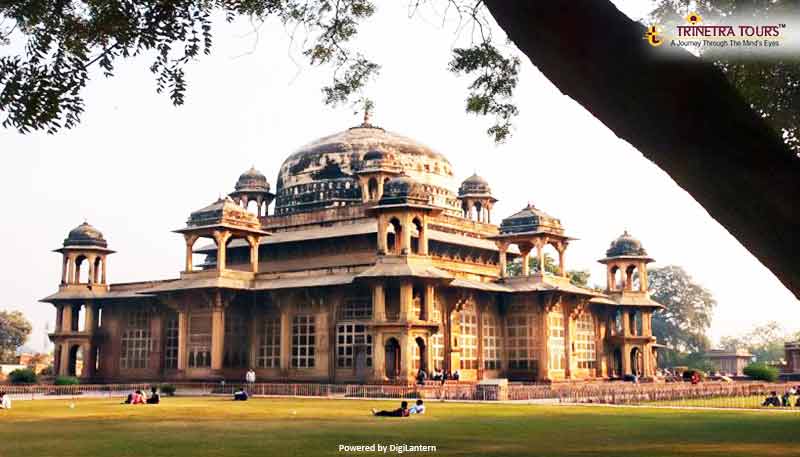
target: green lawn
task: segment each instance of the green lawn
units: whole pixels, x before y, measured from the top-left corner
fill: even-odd
[[[221,398],[168,398],[160,405],[121,405],[118,400],[78,399],[72,409],[68,400],[16,401],[12,410],[0,411],[0,457],[76,456],[115,457],[245,456],[249,457],[349,455],[371,455],[362,453],[338,453],[338,444],[420,444],[437,446],[437,453],[409,453],[404,455],[565,456],[800,456],[800,414],[770,412],[710,411],[603,407],[470,404],[429,402],[427,415],[407,418],[373,418],[368,409],[395,407],[397,401],[316,400],[292,399],[253,399],[247,402],[234,402]]]
[[[761,406],[765,398],[764,394],[757,396],[721,397],[675,400],[654,401],[646,404],[662,406],[694,407],[727,408],[740,408],[770,410],[784,409],[785,410],[794,410],[800,412],[800,408],[794,407],[797,397],[792,397],[790,404],[793,406],[787,407],[765,407]]]

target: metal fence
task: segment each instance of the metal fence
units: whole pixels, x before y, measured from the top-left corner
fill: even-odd
[[[468,401],[494,401],[503,400],[574,404],[597,404],[682,407],[744,408],[749,409],[790,409],[800,411],[800,397],[791,384],[779,384],[744,382],[727,383],[711,382],[692,385],[687,383],[635,384],[613,382],[548,384],[509,384],[507,388],[494,385],[485,385],[463,382],[450,382],[443,384],[430,382],[423,385],[367,385],[300,383],[263,383],[251,384],[229,383],[169,383],[176,388],[176,395],[183,396],[230,395],[241,387],[252,395],[294,397],[388,399],[415,398]],[[159,384],[136,383],[131,384],[77,385],[66,386],[44,385],[0,385],[0,392],[4,392],[16,400],[59,398],[122,398],[136,390],[148,391]]]

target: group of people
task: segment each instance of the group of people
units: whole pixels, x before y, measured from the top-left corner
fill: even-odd
[[[786,391],[779,397],[776,391],[772,391],[766,398],[762,404],[762,406],[767,407],[771,406],[776,407],[792,407],[791,396],[798,396],[794,404],[795,407],[800,407],[800,386],[795,386]]]
[[[458,381],[460,378],[460,372],[457,370],[452,373],[442,370],[441,371],[436,368],[435,367],[429,378],[434,381],[440,381],[443,383],[447,380],[451,380]],[[418,372],[416,377],[418,384],[423,384],[428,379],[428,375],[426,371],[421,368]]]
[[[415,405],[410,408],[409,409],[407,401],[402,401],[400,408],[393,410],[378,410],[374,408],[371,411],[374,416],[389,417],[407,417],[411,415],[424,414],[425,408],[423,400],[417,400]]]
[[[11,409],[11,402],[10,395],[8,395],[4,392],[0,392],[0,409]]]
[[[160,404],[160,396],[158,392],[156,387],[152,387],[150,397],[146,397],[144,393],[140,390],[137,390],[129,394],[123,404]]]

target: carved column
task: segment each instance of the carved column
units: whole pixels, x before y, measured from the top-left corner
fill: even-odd
[[[373,319],[377,322],[386,322],[385,299],[385,294],[383,284],[375,283],[372,290],[373,292],[372,302],[373,304]]]
[[[522,276],[530,276],[529,255],[532,248],[530,244],[525,243],[517,244],[521,254],[522,265],[521,272]],[[541,248],[537,246],[537,250],[541,253]]]
[[[562,277],[566,277],[565,259],[566,243],[558,243],[559,266],[559,275]]]
[[[69,345],[66,343],[61,343],[60,359],[59,368],[59,376],[69,376]]]
[[[105,255],[101,256],[101,279],[103,285],[107,284],[107,276],[106,261],[107,257],[108,256]]]
[[[540,380],[547,380],[550,378],[549,373],[549,327],[548,323],[549,315],[549,311],[547,307],[544,307],[541,315],[540,324],[540,335],[541,341],[539,359],[539,371],[538,376]]]
[[[63,255],[62,260],[62,272],[60,285],[61,283],[62,285],[67,283],[67,277],[68,257],[65,255]]]
[[[508,243],[499,241],[496,243],[498,247],[499,251],[499,255],[500,277],[503,278],[507,278],[507,255]]]
[[[291,356],[292,328],[288,304],[281,303],[280,310],[280,319],[281,333],[280,338],[281,342],[280,349],[280,364],[283,375],[288,377],[288,371],[291,365]]]
[[[260,237],[251,235],[247,237],[247,241],[250,247],[250,251],[251,271],[254,273],[258,273],[259,255],[259,249]]]
[[[199,236],[192,234],[184,234],[186,246],[185,261],[185,272],[193,272],[193,247],[195,243]]]
[[[388,227],[388,222],[385,217],[386,216],[381,215],[378,219],[377,243],[378,249],[378,254],[384,255],[388,253],[387,239]],[[396,240],[396,243],[400,242]]]
[[[222,369],[224,354],[225,309],[225,307],[221,296],[221,292],[217,291],[212,308],[212,330],[211,367],[214,371]]]
[[[74,284],[77,282],[75,276],[76,276],[75,271],[75,256],[72,254],[68,254],[67,269],[67,284]]]
[[[226,268],[226,264],[227,242],[231,236],[231,232],[218,230],[214,232],[214,238],[217,245],[217,271],[220,272],[224,271]]]
[[[62,308],[62,332],[72,332],[73,326],[72,327],[73,315],[73,304],[65,304]]]
[[[424,317],[426,321],[431,321],[433,318],[433,313],[435,301],[435,287],[429,284],[425,284],[425,295],[423,303],[424,309],[423,308]]]
[[[572,351],[573,343],[573,338],[572,317],[573,313],[571,307],[563,303],[562,307],[564,318],[564,341],[565,349],[564,347],[565,359],[565,379],[572,379],[573,357]]]
[[[84,306],[84,317],[85,315],[84,324],[84,331],[90,333],[94,333],[95,329],[95,309],[94,305],[90,302],[86,302],[83,306]]]
[[[401,254],[404,255],[411,253],[411,228],[413,224],[412,221],[411,215],[406,213],[402,215],[402,227]]]
[[[178,312],[178,342],[177,365],[177,369],[180,371],[186,370],[188,333],[188,313],[185,308],[181,308]]]
[[[406,322],[416,319],[413,315],[414,310],[413,307],[413,284],[409,281],[402,281],[400,288],[400,319],[402,322]]]

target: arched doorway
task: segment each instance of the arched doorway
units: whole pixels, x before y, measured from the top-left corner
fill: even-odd
[[[425,340],[421,337],[417,337],[415,340],[416,344],[416,350],[415,359],[418,357],[418,360],[415,360],[415,362],[417,370],[422,370],[428,373],[427,358],[427,352]]]
[[[400,345],[396,338],[390,338],[385,345],[385,368],[386,376],[390,379],[394,379],[398,378],[400,374],[401,356]]]
[[[641,350],[638,348],[634,348],[631,350],[630,359],[631,373],[638,376],[642,376],[643,372],[643,356]]]
[[[620,348],[617,348],[614,350],[611,371],[611,377],[622,377],[622,352]]]
[[[68,361],[67,374],[70,376],[80,377],[83,371],[83,353],[82,349],[80,345],[72,345],[69,350],[69,357]]]

